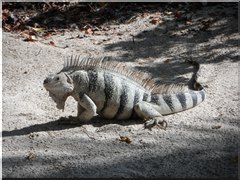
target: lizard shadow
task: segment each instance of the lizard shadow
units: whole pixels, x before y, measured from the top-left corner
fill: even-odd
[[[54,121],[47,122],[42,124],[36,124],[26,127],[24,127],[20,129],[16,129],[8,131],[2,131],[2,137],[16,136],[27,135],[31,133],[45,131],[43,132],[50,131],[58,131],[80,127],[83,125],[91,125],[95,127],[101,127],[105,125],[114,124],[118,124],[124,126],[126,126],[134,124],[143,124],[143,121],[140,119],[134,118],[130,120],[124,120],[120,121],[114,120],[106,120],[98,116],[96,116],[88,122],[83,124],[81,123],[73,124],[66,122],[69,121],[74,120],[72,117],[68,118],[64,117],[60,117],[60,118]]]

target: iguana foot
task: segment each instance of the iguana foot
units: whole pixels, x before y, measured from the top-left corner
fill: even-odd
[[[168,123],[164,120],[154,119],[149,119],[151,120],[147,120],[144,125],[144,127],[150,129],[154,127],[155,126],[159,127],[158,128],[166,130],[167,124]]]

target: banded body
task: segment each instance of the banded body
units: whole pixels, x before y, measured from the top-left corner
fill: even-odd
[[[181,87],[177,87],[172,86],[161,89],[157,84],[140,72],[128,70],[119,63],[101,60],[97,61],[92,59],[82,59],[72,57],[66,61],[63,69],[55,75],[48,76],[44,81],[44,86],[49,92],[49,94],[57,104],[58,109],[63,109],[67,96],[73,96],[78,103],[78,117],[80,121],[87,121],[97,114],[107,119],[128,119],[135,115],[149,122],[147,125],[157,124],[162,122],[162,115],[165,115],[182,111],[193,107],[197,105],[205,99],[205,92],[201,86],[198,90],[185,90]]]

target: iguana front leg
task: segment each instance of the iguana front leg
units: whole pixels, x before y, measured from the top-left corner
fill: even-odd
[[[157,105],[143,101],[138,103],[134,106],[134,110],[139,117],[146,121],[145,124],[145,128],[152,128],[153,126],[157,126],[165,130],[166,130],[167,124],[167,123],[164,119],[164,117],[155,109],[157,109]]]
[[[77,117],[69,116],[70,121],[69,119],[66,123],[63,118],[63,122],[60,124],[81,124],[86,122],[93,118],[96,114],[97,116],[97,107],[93,101],[92,101],[90,97],[89,97],[85,94],[80,94],[78,98],[76,99],[78,102],[78,110]]]
[[[79,95],[78,104],[78,113],[77,117],[80,122],[86,122],[93,118],[96,114],[97,116],[97,107],[93,101],[92,101],[90,97],[85,94],[81,94]]]

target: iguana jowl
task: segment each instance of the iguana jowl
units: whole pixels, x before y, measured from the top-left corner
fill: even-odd
[[[71,96],[78,102],[78,112],[77,119],[81,122],[87,122],[94,116],[98,114],[104,118],[109,119],[115,119],[119,120],[124,119],[128,119],[135,115],[145,120],[145,126],[150,127],[157,125],[166,128],[166,123],[161,115],[165,115],[182,111],[196,106],[205,99],[205,92],[201,85],[196,80],[196,76],[195,74],[193,85],[195,88],[191,89],[180,86],[167,86],[163,87],[158,85],[144,74],[138,71],[128,69],[124,67],[122,63],[100,59],[98,60],[90,58],[81,58],[78,56],[74,57],[72,56],[66,60],[63,69],[56,74],[48,76],[44,81],[44,86],[49,93],[50,97],[56,102],[58,109],[64,109],[65,102],[68,97]],[[199,67],[198,63],[194,63],[199,70]]]

